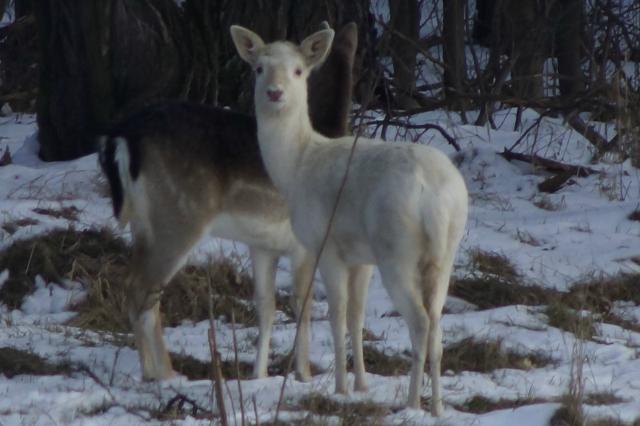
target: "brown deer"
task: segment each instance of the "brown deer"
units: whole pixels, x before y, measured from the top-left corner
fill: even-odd
[[[294,311],[302,318],[296,350],[296,376],[303,381],[310,378],[308,355],[309,311],[302,312],[302,299],[311,280],[313,260],[295,238],[291,228],[286,203],[267,175],[259,150],[254,117],[215,107],[174,101],[149,107],[124,120],[100,140],[100,164],[110,184],[115,216],[122,225],[131,224],[133,250],[128,288],[128,312],[135,336],[144,380],[163,379],[174,375],[171,362],[163,340],[159,309],[163,288],[183,265],[195,244],[206,234],[243,242],[249,246],[255,285],[254,297],[258,313],[259,337],[253,376],[264,377],[267,373],[268,353],[275,308],[275,273],[279,256],[290,256],[293,272]],[[314,78],[309,91],[323,93],[314,109],[314,124],[319,132],[331,137],[348,134],[348,119],[352,90],[352,71],[357,40],[356,24],[348,24],[340,31],[327,64]],[[352,273],[353,282],[369,280],[370,270],[365,268]],[[357,310],[358,324],[362,327],[363,313]],[[361,291],[357,297],[364,297],[365,293]],[[359,283],[355,288],[367,287]]]

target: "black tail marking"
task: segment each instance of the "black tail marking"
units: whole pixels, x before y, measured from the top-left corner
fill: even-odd
[[[99,162],[103,171],[107,178],[111,191],[111,195],[114,213],[115,218],[119,218],[123,204],[123,190],[121,181],[119,175],[119,170],[118,165],[115,159],[116,143],[113,137],[103,136],[99,138]]]

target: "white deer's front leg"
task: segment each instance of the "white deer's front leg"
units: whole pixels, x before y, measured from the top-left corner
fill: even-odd
[[[271,252],[253,247],[250,247],[250,253],[255,284],[254,293],[254,301],[257,307],[259,332],[257,351],[253,374],[253,378],[262,378],[267,377],[267,371],[270,340],[275,311],[275,276],[278,257]]]
[[[346,316],[348,277],[349,272],[347,267],[334,253],[329,247],[327,247],[320,261],[320,271],[326,288],[329,306],[329,317],[332,330],[335,358],[335,393],[347,394],[346,365],[346,347],[345,343],[346,325]]]
[[[373,267],[368,265],[362,265],[350,268],[349,279],[348,324],[349,332],[351,336],[352,349],[354,364],[355,383],[354,388],[357,391],[366,391],[367,387],[365,375],[365,369],[363,353],[363,338],[362,338],[364,319],[364,310],[368,288],[373,270]]]
[[[309,337],[310,315],[312,299],[311,288],[314,262],[314,258],[302,249],[291,257],[293,273],[293,300],[294,310],[296,317],[300,322],[298,329],[298,335],[296,345],[296,376],[297,380],[308,382],[311,378],[311,374],[309,362]],[[308,294],[308,298],[305,302],[305,300]]]

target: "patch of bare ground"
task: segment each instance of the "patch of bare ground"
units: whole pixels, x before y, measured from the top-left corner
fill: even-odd
[[[103,259],[115,253],[123,253],[127,250],[125,244],[119,239],[114,238],[111,232],[104,230],[94,230],[78,231],[71,228],[62,230],[57,230],[27,239],[18,241],[0,252],[0,269],[9,269],[9,278],[0,291],[0,301],[10,308],[19,308],[23,301],[24,297],[33,292],[35,288],[34,280],[37,275],[41,275],[45,281],[64,282],[64,278],[71,279],[81,278],[91,265],[98,264]]]
[[[640,273],[622,274],[614,276],[594,276],[573,284],[567,293],[526,284],[521,275],[505,255],[475,249],[469,252],[471,274],[463,278],[452,280],[450,294],[475,305],[480,309],[487,309],[518,304],[531,306],[546,305],[545,312],[549,319],[549,325],[574,333],[579,337],[591,339],[595,334],[595,325],[597,321],[618,325],[626,329],[640,332],[640,326],[634,322],[623,318],[614,311],[615,301],[625,301],[640,305]]]
[[[172,364],[175,371],[187,377],[191,380],[207,380],[212,378],[211,371],[211,362],[199,360],[189,355],[183,354],[171,353]],[[222,376],[226,379],[240,379],[244,380],[250,378],[253,370],[252,364],[239,362],[237,369],[234,360],[221,361],[221,368]]]
[[[66,363],[53,364],[47,361],[43,358],[39,356],[29,352],[9,347],[0,348],[0,375],[10,378],[19,375],[70,375],[73,371],[70,365]]]
[[[627,216],[629,220],[636,221],[640,221],[640,207],[632,212]]]
[[[585,395],[583,400],[585,404],[592,405],[612,405],[626,402],[626,400],[618,396],[611,392],[598,392],[596,393],[590,393]]]
[[[499,369],[513,369],[526,370],[534,368],[540,368],[553,363],[553,359],[542,353],[534,353],[524,354],[504,348],[501,340],[494,340],[478,341],[473,338],[467,338],[455,344],[447,346],[444,351],[442,363],[442,371],[450,370],[456,373],[463,371],[472,371],[484,373]]]
[[[82,282],[88,291],[85,300],[72,308],[79,313],[69,324],[94,330],[118,332],[129,332],[129,326],[126,311],[126,283],[131,258],[129,246],[109,229],[93,229],[81,231],[71,228],[57,230],[28,239],[18,241],[0,252],[0,270],[9,269],[9,278],[0,290],[0,301],[12,309],[21,307],[25,297],[35,290],[34,282],[36,275],[41,275],[46,282],[64,283],[66,279]],[[162,298],[161,307],[164,324],[174,326],[185,320],[200,321],[209,318],[210,294],[212,295],[213,313],[216,318],[223,318],[230,321],[232,312],[238,324],[256,324],[255,310],[251,300],[253,285],[249,274],[231,260],[222,257],[200,266],[188,265],[180,271],[166,288]]]
[[[471,272],[468,276],[451,281],[450,294],[475,305],[480,309],[487,309],[518,304],[525,305],[545,305],[558,296],[558,292],[531,285],[525,284],[522,276],[508,258],[501,254],[476,249],[469,251],[469,268]]]
[[[77,207],[73,206],[68,206],[55,209],[56,208],[35,208],[31,210],[37,214],[49,216],[57,219],[62,218],[71,221],[77,220],[80,211]]]
[[[385,416],[391,413],[391,408],[378,403],[369,401],[355,402],[339,402],[329,397],[318,394],[313,394],[301,398],[293,407],[287,407],[288,410],[294,409],[307,411],[318,416],[332,416],[340,419],[340,423],[344,426],[377,425],[382,425]]]
[[[593,324],[595,320],[617,325],[640,333],[640,326],[634,322],[620,317],[614,310],[615,302],[620,301],[632,302],[636,305],[640,305],[640,273],[633,274],[621,274],[614,276],[595,276],[573,284],[568,292],[562,294],[557,303],[563,306],[560,311],[572,310],[574,312],[568,315],[565,327],[558,327],[570,331],[575,327],[575,321],[572,327],[571,322],[579,319],[586,328],[586,333],[593,333]],[[587,310],[592,314],[589,318],[578,316],[576,312]]]
[[[508,409],[513,409],[528,405],[543,403],[547,401],[538,398],[528,397],[520,398],[513,400],[505,399],[493,400],[481,395],[475,395],[462,404],[453,406],[456,410],[475,414],[482,414],[497,410]]]
[[[1,228],[5,231],[11,235],[18,231],[18,229],[23,227],[35,225],[40,222],[35,219],[30,218],[26,217],[28,218],[23,218],[9,221],[2,224]]]
[[[490,372],[496,369],[513,369],[526,370],[534,368],[540,368],[553,363],[552,359],[542,353],[523,354],[504,348],[501,340],[489,341],[478,341],[473,338],[469,338],[445,347],[442,359],[442,371],[451,371],[457,373],[464,371],[470,371],[484,373]],[[407,375],[411,367],[411,360],[409,354],[386,354],[368,344],[363,348],[366,372],[387,376]],[[352,361],[349,357],[348,367],[352,369]],[[429,371],[428,361],[425,365],[425,371]]]
[[[205,380],[211,378],[211,365],[210,361],[202,361],[185,354],[171,353],[171,357],[174,370],[192,380]],[[221,368],[222,376],[226,379],[236,379],[238,378],[243,380],[251,378],[253,371],[253,364],[238,361],[238,369],[234,360],[221,360]],[[280,375],[284,375],[287,370],[289,359],[287,356],[279,356],[269,362],[268,369],[269,376]],[[316,375],[324,372],[312,362],[310,366],[312,375]]]

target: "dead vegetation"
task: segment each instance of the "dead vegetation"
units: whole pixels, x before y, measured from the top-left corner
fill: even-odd
[[[591,277],[573,284],[568,292],[562,294],[558,302],[577,312],[583,310],[590,311],[592,320],[581,318],[583,322],[596,320],[611,324],[615,324],[627,329],[640,332],[640,325],[620,317],[615,311],[615,302],[621,301],[630,302],[640,306],[640,273],[622,274],[614,276],[608,276],[604,275]]]
[[[541,353],[524,354],[511,350],[505,349],[501,340],[489,340],[479,341],[473,338],[468,338],[456,343],[445,347],[442,360],[442,371],[449,371],[456,374],[465,371],[485,373],[498,369],[514,369],[525,370],[543,367],[553,362],[551,358]],[[363,352],[366,371],[375,374],[386,376],[406,375],[411,367],[411,360],[409,354],[387,354],[369,345],[365,345]],[[352,362],[351,357],[348,361],[348,367],[352,369]],[[428,361],[425,365],[425,371],[428,372],[429,366]]]
[[[1,228],[11,235],[12,235],[20,229],[18,228],[35,225],[40,222],[35,219],[26,217],[20,219],[4,222],[1,227]]]
[[[460,279],[452,280],[450,294],[475,305],[480,309],[490,309],[503,306],[518,305],[540,306],[546,305],[545,313],[549,320],[550,325],[576,334],[580,338],[590,339],[596,334],[595,325],[598,321],[618,325],[624,328],[640,332],[640,326],[617,315],[614,309],[616,301],[632,302],[636,305],[640,305],[640,274],[622,274],[615,276],[593,276],[575,283],[565,292],[544,288],[540,286],[525,284],[523,278],[505,255],[472,249],[469,254],[469,275]]]
[[[17,242],[0,252],[0,270],[9,269],[9,278],[0,291],[0,301],[10,308],[19,308],[25,296],[33,292],[35,276],[40,274],[46,282],[64,283],[66,279],[82,282],[87,290],[87,299],[72,308],[79,314],[71,321],[72,325],[96,330],[116,332],[128,332],[129,328],[126,312],[126,280],[131,251],[126,243],[107,229],[80,231],[70,228],[55,231]],[[253,289],[251,278],[233,262],[227,259],[219,259],[202,266],[189,265],[179,272],[167,287],[162,300],[162,312],[165,325],[174,326],[185,320],[200,321],[209,318],[209,283],[211,283],[214,317],[230,320],[232,311],[237,323],[254,324],[256,316],[251,297]]]
[[[368,401],[364,402],[352,402],[344,403],[336,401],[324,395],[316,394],[311,394],[300,399],[294,406],[289,408],[304,410],[320,416],[332,416],[340,418],[340,423],[344,426],[375,425],[382,425],[384,417],[392,412],[390,408],[378,403]]]
[[[639,208],[635,210],[628,215],[628,219],[634,221],[640,221],[640,208]]]
[[[542,353],[533,353],[525,354],[509,349],[505,349],[501,340],[490,340],[478,341],[473,338],[467,338],[455,344],[447,346],[444,352],[442,363],[443,372],[448,370],[458,373],[462,371],[471,371],[485,373],[498,369],[513,369],[526,370],[534,368],[541,368],[554,362],[549,356]]]
[[[594,317],[587,312],[573,310],[565,303],[559,300],[549,304],[545,310],[548,320],[548,324],[553,327],[573,333],[577,338],[591,340],[596,333]]]
[[[19,308],[25,296],[31,293],[34,289],[34,279],[38,274],[47,282],[63,283],[65,279],[80,279],[85,272],[93,271],[97,272],[100,268],[101,263],[117,253],[122,257],[121,262],[125,260],[126,247],[123,241],[114,237],[108,230],[95,230],[77,231],[71,228],[64,230],[56,230],[49,233],[18,241],[0,252],[0,269],[9,269],[9,278],[0,291],[0,301],[10,308]]]
[[[58,219],[62,218],[71,221],[76,221],[80,212],[78,208],[74,206],[69,206],[56,209],[52,208],[35,208],[31,211],[40,215],[44,215],[52,217]]]
[[[49,362],[37,355],[29,352],[8,347],[0,348],[0,374],[10,379],[15,376],[20,375],[70,375],[73,371],[70,365],[65,363],[55,364]]]
[[[523,278],[505,255],[475,249],[469,252],[469,268],[471,272],[468,276],[452,281],[449,294],[463,299],[475,305],[480,309],[487,309],[518,304],[523,305],[545,305],[558,296],[558,292],[531,285],[526,285]]]
[[[462,404],[456,405],[453,407],[457,410],[475,414],[482,414],[497,410],[510,409],[515,409],[524,406],[547,402],[547,401],[538,398],[528,397],[520,398],[513,400],[505,399],[493,400],[481,395],[475,395]]]

